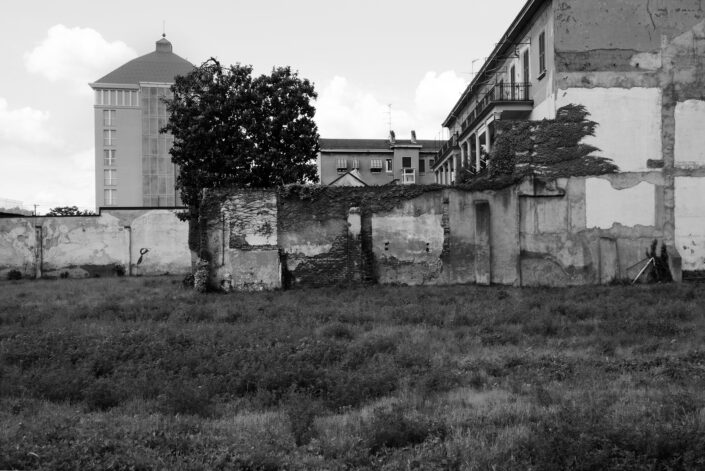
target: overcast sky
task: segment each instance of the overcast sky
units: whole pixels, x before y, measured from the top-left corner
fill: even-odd
[[[92,210],[94,206],[94,146],[92,93],[88,85],[130,59],[153,51],[164,24],[175,53],[197,65],[214,55],[225,65],[238,62],[253,65],[256,73],[267,73],[274,65],[289,65],[314,83],[318,92],[316,121],[322,138],[386,138],[389,127],[388,104],[392,105],[392,127],[400,138],[406,138],[413,128],[420,139],[439,139],[442,121],[464,88],[524,4],[524,0],[450,0],[422,1],[383,0],[213,1],[180,1],[160,2],[124,0],[120,2],[26,0],[22,2],[4,2],[0,8],[0,192],[0,199],[21,200],[27,209],[38,203],[40,214],[55,206],[75,205]]]

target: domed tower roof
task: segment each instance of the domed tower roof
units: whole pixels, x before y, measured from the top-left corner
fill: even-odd
[[[155,51],[132,60],[128,62],[101,78],[91,85],[106,84],[137,85],[141,82],[150,82],[173,83],[175,76],[188,74],[195,66],[172,52],[172,45],[164,36],[156,42]]]

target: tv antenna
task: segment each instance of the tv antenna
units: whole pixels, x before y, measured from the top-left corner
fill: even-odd
[[[388,112],[387,110],[388,118],[388,128],[391,133],[392,129],[392,103],[388,104]]]

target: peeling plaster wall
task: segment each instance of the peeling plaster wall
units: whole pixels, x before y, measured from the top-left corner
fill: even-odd
[[[131,267],[133,274],[154,275],[167,273],[185,273],[190,271],[190,254],[187,244],[188,224],[180,222],[172,210],[105,210],[98,216],[66,217],[35,217],[0,219],[0,278],[11,269],[21,270],[25,276],[34,276],[39,268],[43,276],[56,276],[65,272],[74,277],[114,274],[114,265],[122,265],[128,273]],[[37,230],[41,230],[42,238],[40,245],[36,238]],[[139,265],[140,249],[147,249]]]
[[[675,209],[677,225],[675,239],[677,248],[680,252],[682,259],[682,266],[684,270],[705,270],[705,178],[680,177],[675,180],[676,192],[676,205]]]
[[[608,229],[617,224],[628,226],[642,225],[647,226],[655,226],[656,189],[654,185],[643,181],[629,188],[616,190],[608,179],[598,178],[587,178],[586,183],[585,197],[586,215],[586,224],[588,228],[595,228]]]
[[[622,172],[647,171],[647,160],[661,160],[661,90],[657,88],[647,88],[637,87],[627,89],[623,88],[570,88],[559,91],[556,105],[558,108],[572,103],[585,105],[590,115],[590,119],[598,123],[595,136],[586,138],[583,142],[596,146],[601,150],[596,154],[611,158]]]
[[[211,258],[211,284],[229,283],[229,288],[249,291],[280,288],[282,284],[280,260],[277,242],[278,238],[277,219],[278,213],[276,195],[272,190],[243,190],[229,193],[217,208],[213,209],[207,222],[208,228],[206,246]]]
[[[705,115],[705,10],[702,0],[563,0],[554,4],[557,106],[570,101],[585,105],[599,124],[596,137],[591,143],[602,149],[601,155],[614,159],[630,185],[615,188],[635,187],[640,180],[654,185],[654,209],[645,214],[654,216],[654,226],[633,226],[651,234],[669,247],[672,260],[683,260],[685,270],[705,269],[705,264],[681,242],[692,233],[692,222],[702,208],[683,198],[703,199],[703,194],[689,188],[703,188],[693,180],[683,189],[676,188],[676,179],[705,178],[705,139],[701,130]],[[613,199],[609,202],[599,202],[606,212],[614,212],[611,206],[623,206]],[[627,215],[625,210],[619,211],[627,217],[621,223],[647,222]],[[628,198],[630,193],[619,191],[613,198]],[[610,221],[599,221],[597,225],[606,226]],[[592,198],[594,209],[599,200]],[[634,210],[647,211],[641,205]],[[681,192],[684,196],[677,198],[675,192]],[[671,267],[679,273],[677,263]]]
[[[562,197],[559,191],[535,191],[522,190],[521,209],[521,244],[522,250],[521,265],[522,285],[529,286],[549,285],[554,286],[607,283],[617,280],[632,280],[641,267],[638,263],[644,259],[646,251],[654,239],[663,240],[663,231],[654,225],[653,200],[649,204],[641,203],[647,212],[652,211],[643,221],[646,225],[626,225],[628,208],[616,209],[608,218],[599,213],[606,211],[614,201],[626,201],[635,197],[633,191],[642,192],[653,198],[655,185],[646,182],[638,183],[638,178],[630,175],[632,181],[616,174],[609,179],[583,178],[559,179],[556,183],[557,189],[565,191]],[[600,192],[607,193],[608,202],[595,201],[603,197]],[[678,258],[677,253],[672,253],[674,259]]]
[[[675,160],[677,165],[687,165],[692,166],[701,165],[705,165],[705,101],[699,100],[688,100],[676,104],[675,113]]]

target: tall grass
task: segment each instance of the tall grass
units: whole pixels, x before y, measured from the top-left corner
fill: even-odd
[[[665,285],[547,289],[482,288],[471,286],[435,287],[378,287],[199,295],[181,289],[180,281],[169,277],[0,282],[0,424],[0,468],[35,469],[162,469],[379,469],[705,469],[705,308],[705,288],[700,285]]]

